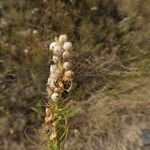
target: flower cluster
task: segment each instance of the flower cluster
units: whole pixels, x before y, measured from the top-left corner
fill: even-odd
[[[73,82],[75,75],[73,70],[72,69],[73,48],[72,43],[68,41],[68,39],[66,35],[60,35],[59,38],[55,37],[54,42],[51,43],[49,47],[49,49],[52,53],[52,63],[50,67],[50,71],[47,83],[47,87],[46,90],[52,102],[57,105],[57,103],[65,98],[67,92],[67,95],[71,90],[73,86]],[[51,141],[52,140],[56,138],[56,129],[57,123],[54,112],[53,112],[52,108],[48,107],[46,107],[45,114],[46,115],[44,125],[46,129],[47,130],[51,124],[53,130],[50,136]]]
[[[74,79],[74,72],[70,69],[72,69],[72,64],[73,48],[72,43],[67,41],[67,39],[68,39],[66,35],[60,35],[59,38],[55,38],[55,42],[53,42],[51,43],[49,48],[53,55],[52,61],[53,63],[50,67],[50,75],[48,79],[47,86],[47,91],[52,100],[55,101],[59,100],[64,92],[65,91],[69,92],[72,82]],[[69,88],[65,85],[67,84],[70,85]]]

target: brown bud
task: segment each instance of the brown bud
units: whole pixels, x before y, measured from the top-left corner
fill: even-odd
[[[53,94],[53,90],[49,87],[46,88],[47,93],[51,96]]]
[[[49,127],[47,123],[46,125],[45,122],[42,126],[42,130],[47,133],[49,131]]]
[[[58,83],[59,87],[60,87],[64,89],[64,86],[62,82],[60,82]]]
[[[55,131],[53,131],[50,136],[50,140],[54,140],[56,137],[57,136]]]
[[[54,90],[54,92],[59,93],[60,93],[64,90],[63,89],[62,87],[56,87]]]
[[[52,115],[48,117],[45,117],[45,122],[46,124],[50,123],[53,119]]]
[[[45,110],[45,113],[47,117],[52,115],[52,112],[50,108],[48,106]]]
[[[64,51],[63,54],[63,58],[64,60],[71,59],[72,55],[71,52],[67,51]]]
[[[71,70],[67,70],[69,71],[66,71],[64,75],[64,79],[67,79],[71,81],[74,79],[75,75],[73,71]]]

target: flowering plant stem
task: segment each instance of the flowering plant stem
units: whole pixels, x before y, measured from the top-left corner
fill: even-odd
[[[73,50],[72,43],[68,41],[68,37],[65,35],[60,35],[58,39],[57,36],[52,43],[51,43],[49,48],[51,53],[53,54],[52,61],[52,63],[50,67],[50,72],[49,77],[47,83],[47,89],[48,97],[50,97],[50,100],[49,100],[45,110],[45,121],[43,124],[43,128],[48,138],[48,146],[50,150],[59,150],[67,137],[68,131],[68,120],[67,116],[69,116],[68,113],[70,113],[70,109],[67,105],[67,101],[66,100],[68,97],[73,87],[73,83],[75,75],[73,69],[72,71],[72,66]]]

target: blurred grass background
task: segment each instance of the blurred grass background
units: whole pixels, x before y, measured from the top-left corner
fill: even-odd
[[[45,85],[48,76],[50,61],[50,54],[48,50],[48,45],[53,38],[63,33],[67,34],[73,43],[75,53],[76,89],[70,98],[70,102],[75,108],[81,110],[69,124],[70,132],[64,148],[67,150],[101,150],[121,150],[125,147],[135,150],[140,147],[135,141],[139,141],[134,136],[135,140],[131,142],[127,133],[131,130],[131,135],[145,129],[149,125],[148,115],[149,117],[150,103],[149,99],[150,81],[149,77],[150,71],[149,47],[150,27],[150,4],[149,0],[79,0],[0,0],[0,140],[0,149],[5,150],[17,150],[48,149],[41,143],[36,145],[26,138],[26,133],[35,143],[43,140],[35,129],[38,129],[43,121],[43,110],[46,99]],[[135,121],[139,128],[134,127]],[[121,142],[120,138],[125,140]]]

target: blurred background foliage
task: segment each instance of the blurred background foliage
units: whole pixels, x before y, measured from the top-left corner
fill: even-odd
[[[92,149],[96,150],[96,147],[88,147],[87,130],[91,137],[95,137],[94,132],[89,126],[88,121],[95,124],[100,128],[94,130],[98,134],[97,130],[102,131],[98,135],[104,135],[111,130],[111,134],[116,135],[121,127],[119,118],[126,114],[148,114],[149,103],[148,99],[149,93],[139,90],[140,95],[143,95],[139,103],[137,95],[127,93],[140,87],[148,91],[150,87],[144,84],[149,84],[150,59],[149,61],[150,21],[150,5],[149,0],[64,0],[0,0],[0,140],[0,149],[8,150],[19,149],[17,150],[32,149],[47,149],[39,145],[34,145],[33,141],[40,141],[38,133],[33,129],[38,129],[43,121],[43,110],[46,99],[45,85],[48,76],[50,61],[50,54],[48,50],[48,45],[53,38],[63,33],[67,34],[74,45],[75,57],[74,68],[76,72],[76,91],[72,94],[69,102],[81,109],[81,115],[77,116],[69,125],[71,131],[69,141],[66,145],[65,150],[84,149],[88,150]],[[107,99],[109,96],[112,101],[113,108],[105,104],[107,100],[103,102],[103,99]],[[128,94],[121,97],[122,101],[114,102],[113,99],[119,98],[121,93]],[[109,115],[105,112],[114,109],[116,110]],[[81,141],[77,141],[72,144],[73,140],[80,137]],[[95,119],[99,114],[103,114],[99,119]],[[118,126],[112,126],[117,120]],[[95,117],[90,120],[92,112]],[[32,141],[26,138],[27,134]],[[82,130],[82,136],[78,136]],[[93,110],[93,107],[98,108]],[[118,129],[117,131],[112,129]],[[99,144],[95,144],[99,147]],[[126,97],[128,95],[131,97]]]

